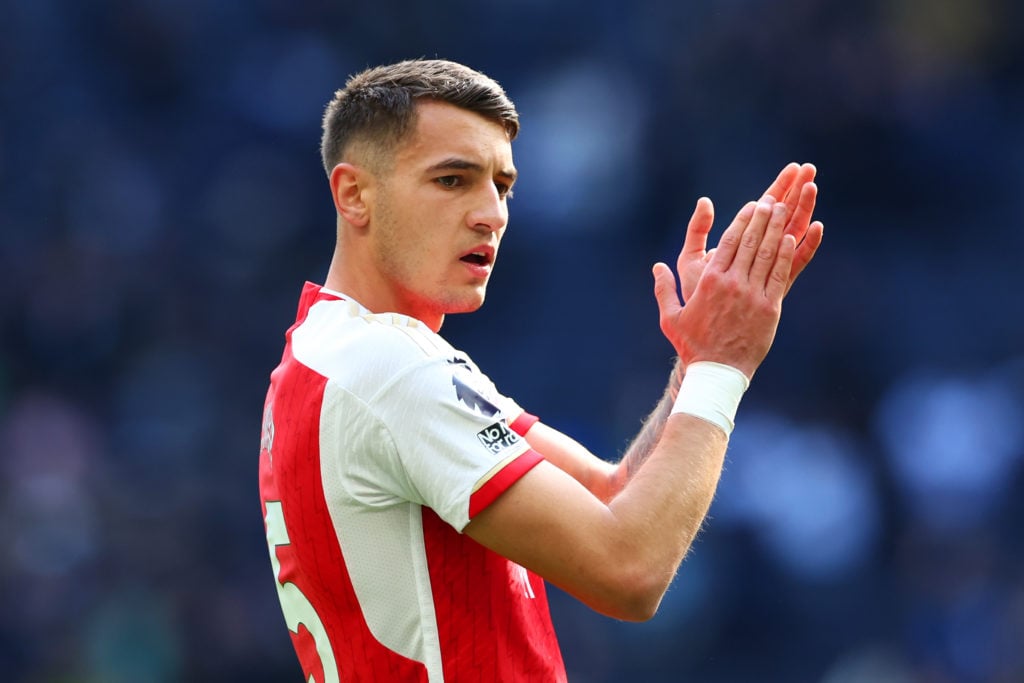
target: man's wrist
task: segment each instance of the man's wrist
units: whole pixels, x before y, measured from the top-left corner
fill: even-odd
[[[679,390],[670,413],[684,413],[702,419],[718,426],[728,435],[733,431],[736,412],[741,399],[749,384],[749,379],[739,370],[728,365],[707,361],[700,361],[687,365]]]

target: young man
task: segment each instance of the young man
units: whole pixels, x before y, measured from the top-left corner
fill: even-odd
[[[337,244],[324,287],[307,283],[266,399],[260,462],[260,488],[270,553],[282,607],[307,681],[564,681],[565,673],[548,612],[543,580],[550,581],[602,613],[628,621],[651,618],[701,524],[716,487],[738,401],[773,340],[783,297],[820,244],[823,226],[809,221],[816,197],[813,165],[787,165],[763,198],[742,208],[714,251],[704,250],[714,214],[709,200],[699,200],[676,267],[686,307],[679,300],[675,273],[664,263],[653,267],[661,328],[679,355],[664,397],[618,465],[611,465],[528,413],[498,391],[472,361],[438,335],[446,314],[475,311],[481,304],[508,220],[508,198],[516,177],[510,144],[518,132],[518,115],[498,83],[462,65],[438,60],[416,60],[368,70],[350,79],[329,105],[324,118],[323,159],[337,213]]]

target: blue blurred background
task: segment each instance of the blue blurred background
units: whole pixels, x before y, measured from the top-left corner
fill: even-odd
[[[320,0],[139,0],[108,2],[9,0],[0,6],[0,321],[0,532],[0,679],[19,682],[299,681],[301,677],[277,603],[259,508],[256,472],[263,395],[304,280],[323,281],[333,244],[333,209],[317,155],[321,108],[349,74],[374,64],[423,55],[462,60],[501,81],[520,108],[524,129],[514,148],[520,173],[509,230],[484,310],[448,320],[445,332],[521,404],[610,458],[617,457],[663,390],[672,350],[659,333],[649,265],[674,258],[696,198],[708,194],[719,209],[716,235],[744,200],[757,197],[787,160],[817,163],[825,246],[789,297],[777,343],[744,401],[711,518],[654,621],[636,626],[605,619],[552,590],[554,616],[573,683],[633,681],[872,683],[1024,682],[1024,322],[1020,199],[1024,191],[1024,5],[1008,0],[546,2],[379,0],[361,5]]]

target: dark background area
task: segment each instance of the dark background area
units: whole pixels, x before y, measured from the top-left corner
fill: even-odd
[[[1024,178],[1024,5],[1006,0],[624,2],[379,2],[142,0],[92,3],[14,0],[0,4],[0,533],[0,678],[18,682],[298,681],[302,677],[277,603],[260,512],[256,475],[262,400],[304,280],[323,281],[333,244],[333,209],[317,153],[321,108],[349,74],[371,65],[424,55],[460,60],[500,80],[519,107],[524,128],[513,148],[521,175],[498,267],[482,311],[448,319],[444,332],[523,406],[613,460],[663,391],[672,349],[659,333],[649,266],[674,259],[696,198],[707,194],[718,207],[717,235],[743,202],[759,195],[787,160],[817,164],[825,245],[789,297],[776,345],[744,400],[712,515],[655,620],[638,626],[605,619],[552,589],[553,613],[573,683],[622,681],[917,683],[1024,682],[1024,336],[1021,209]]]

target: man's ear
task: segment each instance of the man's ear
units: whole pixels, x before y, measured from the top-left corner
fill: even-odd
[[[357,227],[365,227],[369,221],[369,209],[367,203],[367,183],[369,179],[367,169],[348,163],[339,163],[332,170],[330,177],[330,186],[333,199],[338,214],[349,223]]]

